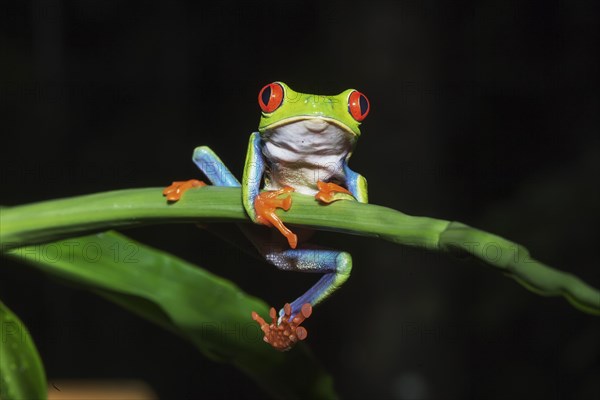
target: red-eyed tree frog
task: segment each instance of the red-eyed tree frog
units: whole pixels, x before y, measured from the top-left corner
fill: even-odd
[[[331,250],[308,243],[312,230],[298,227],[295,233],[288,229],[274,212],[278,208],[288,211],[293,204],[289,193],[294,191],[312,196],[323,204],[345,199],[368,203],[366,178],[348,168],[348,162],[360,133],[359,126],[371,110],[367,96],[352,88],[336,95],[328,96],[298,93],[282,82],[274,82],[263,87],[258,96],[258,101],[262,114],[257,132],[251,133],[241,184],[212,150],[206,146],[196,147],[192,159],[213,185],[241,187],[243,207],[254,223],[276,228],[282,235],[274,235],[272,230],[249,225],[239,226],[264,258],[279,269],[324,274],[318,282],[294,301],[285,305],[277,314],[273,307],[270,313],[273,322],[269,324],[253,311],[252,316],[260,325],[264,333],[264,340],[278,350],[288,350],[299,340],[306,338],[308,332],[300,324],[311,315],[312,308],[339,288],[349,277],[352,265],[351,255],[346,252]],[[169,202],[176,202],[187,189],[206,185],[201,180],[176,181],[162,192]]]

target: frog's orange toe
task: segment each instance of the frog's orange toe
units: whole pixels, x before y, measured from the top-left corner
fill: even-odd
[[[181,199],[184,192],[191,188],[196,187],[201,187],[207,184],[202,181],[194,179],[185,181],[174,181],[171,185],[167,187],[163,190],[163,194],[169,202],[175,202]]]
[[[316,199],[324,203],[330,203],[337,200],[334,197],[335,193],[342,193],[352,195],[350,191],[343,187],[334,183],[326,183],[318,180],[317,185],[319,192],[315,196]]]
[[[269,315],[273,321],[269,324],[255,312],[252,312],[252,317],[260,326],[264,334],[263,340],[271,345],[275,349],[281,351],[285,351],[289,350],[299,341],[306,339],[308,333],[306,329],[299,325],[312,314],[312,307],[309,303],[305,303],[298,314],[292,317],[291,313],[292,309],[289,303],[286,303],[284,307],[284,315],[279,323],[277,323],[277,314],[275,309],[271,308]]]
[[[286,237],[291,248],[296,248],[298,240],[296,235],[284,225],[281,219],[274,213],[277,207],[286,211],[290,209],[292,204],[292,199],[290,195],[282,199],[277,196],[290,193],[295,190],[291,187],[287,186],[278,190],[268,191],[260,193],[256,196],[254,204],[257,222],[267,226],[274,226]]]

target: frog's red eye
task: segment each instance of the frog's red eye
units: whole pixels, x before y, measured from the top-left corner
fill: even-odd
[[[354,119],[359,122],[365,119],[368,114],[370,110],[370,105],[367,97],[363,94],[355,90],[350,95],[348,101],[348,110]]]
[[[282,104],[283,100],[283,87],[278,83],[272,83],[263,87],[259,93],[258,97],[258,101],[262,111],[266,113],[270,113],[274,111]]]

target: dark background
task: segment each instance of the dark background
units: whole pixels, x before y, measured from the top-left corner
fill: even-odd
[[[600,287],[597,252],[600,198],[597,184],[600,168],[598,60],[600,3],[593,1],[408,1],[366,2],[234,1],[207,3],[197,2],[41,1],[3,2],[0,10],[2,135],[1,204],[10,205],[121,188],[163,186],[173,180],[200,177],[190,159],[194,146],[209,144],[239,177],[242,170],[248,136],[260,119],[256,96],[262,85],[280,79],[299,92],[333,94],[352,86],[369,96],[372,110],[350,165],[369,179],[370,201],[414,214],[461,221],[525,244],[535,257]],[[321,240],[335,248],[350,249],[355,260],[353,275],[342,290],[320,307],[308,323],[309,344],[334,377],[337,390],[344,398],[436,399],[598,399],[600,395],[600,320],[575,310],[561,298],[540,298],[494,270],[476,263],[347,235],[321,234]],[[236,368],[208,361],[186,343],[94,295],[65,286],[21,264],[1,260],[0,298],[27,323],[42,355],[50,382],[57,378],[142,378],[163,398],[259,398],[266,394]],[[210,269],[277,306],[307,289],[315,277],[286,273],[247,257],[204,231],[183,224],[130,230],[127,234]]]

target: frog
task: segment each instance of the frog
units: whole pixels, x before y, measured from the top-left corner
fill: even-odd
[[[331,295],[347,281],[352,269],[352,256],[347,252],[326,248],[310,242],[314,229],[295,226],[293,232],[275,212],[278,208],[288,212],[292,206],[292,192],[313,196],[317,202],[325,205],[342,200],[368,203],[367,179],[347,166],[361,133],[359,127],[370,111],[370,102],[364,94],[354,89],[347,89],[336,95],[316,95],[297,92],[279,80],[266,85],[258,93],[258,103],[261,113],[258,129],[250,135],[241,183],[209,146],[196,147],[191,159],[214,186],[241,187],[243,207],[253,224],[238,224],[241,230],[265,260],[281,270],[323,274],[319,280],[304,293],[290,303],[286,303],[278,312],[272,307],[270,311],[271,323],[267,322],[254,311],[251,316],[259,325],[264,334],[263,340],[277,350],[286,351],[307,337],[307,329],[300,325],[312,314],[313,308]],[[176,203],[188,189],[205,187],[205,181],[191,179],[186,181],[176,181],[162,191],[169,203]]]

